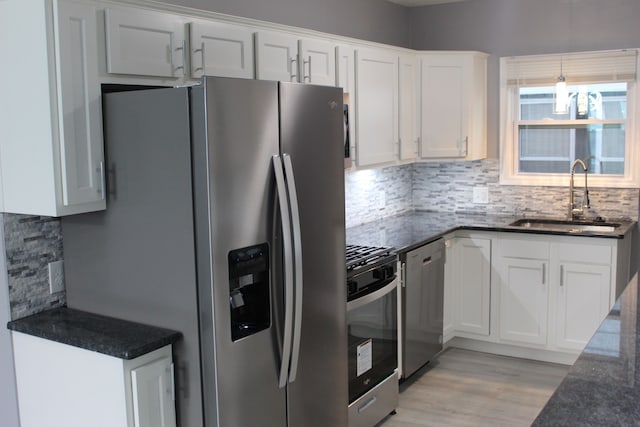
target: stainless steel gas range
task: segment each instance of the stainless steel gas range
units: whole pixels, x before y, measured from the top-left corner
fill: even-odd
[[[391,248],[347,245],[346,255],[347,267],[347,296],[348,355],[349,389],[349,427],[372,427],[389,414],[394,412],[398,404],[398,298],[397,257]]]

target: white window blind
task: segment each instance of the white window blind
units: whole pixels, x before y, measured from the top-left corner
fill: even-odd
[[[635,82],[638,65],[638,49],[621,50],[542,55],[521,56],[504,58],[504,79],[509,87],[520,86],[547,86],[555,84],[562,68],[562,73],[568,84],[575,84],[609,82]]]

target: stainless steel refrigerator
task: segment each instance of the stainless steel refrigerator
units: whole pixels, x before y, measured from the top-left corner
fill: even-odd
[[[174,349],[177,387],[176,406],[181,426],[347,426],[347,365],[342,92],[339,88],[250,80],[207,77],[196,87],[127,91],[103,95],[108,199],[106,211],[62,218],[67,298],[68,306],[178,330],[185,336]]]

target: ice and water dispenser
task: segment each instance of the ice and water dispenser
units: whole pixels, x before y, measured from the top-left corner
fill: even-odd
[[[233,342],[268,328],[270,324],[269,259],[269,248],[267,243],[256,245],[230,251],[228,255],[229,283],[229,295],[231,322],[231,334]]]

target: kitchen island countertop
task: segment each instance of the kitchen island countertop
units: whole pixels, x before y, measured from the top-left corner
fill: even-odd
[[[637,276],[635,275],[566,376],[549,400],[532,425],[537,426],[602,426],[606,425],[625,426],[638,425],[640,421],[640,350],[640,326]]]

